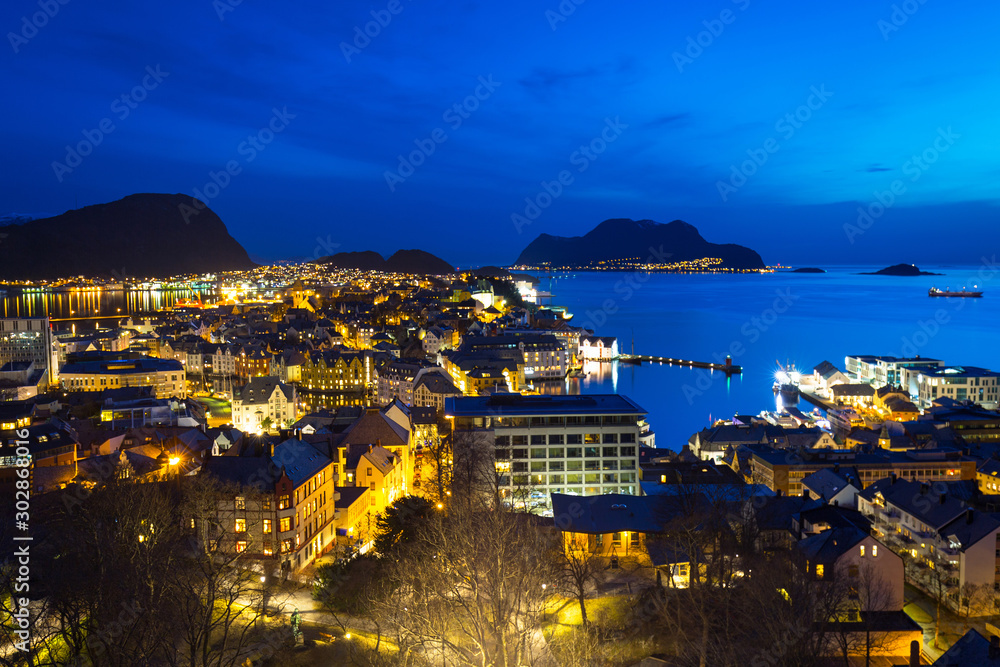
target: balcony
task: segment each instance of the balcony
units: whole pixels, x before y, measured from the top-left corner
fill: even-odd
[[[876,508],[876,518],[883,523],[898,524],[900,520],[900,514],[895,510],[882,508]]]

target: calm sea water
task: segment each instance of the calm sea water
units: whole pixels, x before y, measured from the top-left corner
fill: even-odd
[[[609,272],[585,272],[557,275],[551,279],[552,303],[566,307],[574,316],[571,323],[594,328],[599,335],[617,336],[622,353],[634,348],[636,353],[705,361],[723,360],[728,353],[743,367],[743,374],[727,380],[723,373],[662,365],[602,365],[584,379],[567,381],[565,391],[575,393],[616,392],[630,396],[646,409],[659,446],[676,450],[712,419],[775,409],[772,385],[779,364],[794,364],[805,373],[826,359],[843,369],[846,354],[863,354],[937,357],[948,363],[1000,369],[997,335],[1000,330],[1000,267],[980,266],[920,267],[943,275],[911,278],[857,275],[883,267],[828,267],[825,274],[778,273],[737,275],[633,274]],[[986,293],[982,299],[932,298],[926,294],[930,286],[958,288],[976,285]],[[549,278],[542,276],[542,288],[549,287]]]
[[[137,313],[148,313],[174,304],[177,300],[194,298],[200,293],[190,290],[100,290],[96,289],[65,292],[51,292],[27,291],[17,295],[12,288],[11,295],[2,299],[2,317],[41,317],[48,316],[53,320],[55,329],[69,328],[74,323],[78,330],[90,330],[99,325],[106,327],[114,323],[115,319]]]
[[[573,312],[572,324],[595,329],[599,335],[617,336],[623,353],[634,347],[636,353],[702,361],[723,361],[728,353],[744,372],[727,380],[722,372],[654,365],[605,364],[588,367],[589,375],[548,390],[573,393],[619,392],[628,395],[646,409],[659,446],[678,450],[692,434],[716,419],[774,408],[773,381],[779,364],[792,363],[806,373],[825,359],[842,368],[847,354],[932,356],[950,363],[1000,369],[1000,267],[982,266],[921,267],[944,276],[906,278],[857,275],[880,267],[827,267],[826,274],[795,274],[697,275],[585,272],[543,277],[542,287],[554,292],[552,302]],[[96,320],[77,318],[98,315],[111,318],[154,310],[193,296],[193,292],[128,291],[31,294],[3,299],[3,317],[50,315],[58,328],[68,328],[73,317],[79,331],[95,327]],[[982,299],[931,298],[926,295],[930,286],[958,288],[976,285],[986,293]]]

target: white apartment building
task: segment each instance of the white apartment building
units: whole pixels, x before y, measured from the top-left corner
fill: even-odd
[[[595,495],[614,493],[642,495],[638,474],[640,440],[644,435],[646,411],[626,396],[614,394],[552,395],[495,394],[486,396],[448,398],[445,402],[445,416],[454,419],[456,467],[464,454],[462,449],[481,435],[492,442],[495,463],[503,498],[541,514],[551,514],[550,494]]]
[[[929,407],[935,399],[945,397],[960,401],[971,400],[988,409],[997,409],[1000,389],[1000,373],[981,368],[968,366],[949,366],[922,371],[917,378],[917,400],[921,407]]]
[[[1000,521],[985,513],[977,511],[958,498],[947,494],[944,486],[898,479],[893,476],[876,482],[858,494],[858,509],[872,520],[876,536],[898,553],[908,552],[910,556],[948,573],[955,595],[951,602],[957,602],[957,593],[965,584],[988,585],[1000,591]]]
[[[262,425],[265,419],[270,419],[270,429],[274,430],[285,424],[291,425],[297,420],[296,397],[295,388],[280,382],[276,377],[254,377],[241,389],[235,392],[232,402],[232,420],[234,428],[249,433],[258,433],[267,429]]]

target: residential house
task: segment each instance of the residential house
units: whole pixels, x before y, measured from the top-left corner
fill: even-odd
[[[293,424],[297,420],[296,392],[294,387],[284,384],[275,377],[254,377],[234,395],[232,402],[232,422],[234,427],[244,432],[259,432],[276,429],[283,425]]]
[[[948,486],[903,480],[893,476],[878,481],[858,494],[858,510],[873,519],[876,534],[897,552],[908,551],[911,557],[937,571],[945,571],[950,591],[948,603],[957,608],[959,602],[958,591],[967,584],[992,586],[1000,590],[1000,520],[969,507],[965,501],[948,493]],[[926,573],[922,576],[914,580],[925,588],[933,588]]]

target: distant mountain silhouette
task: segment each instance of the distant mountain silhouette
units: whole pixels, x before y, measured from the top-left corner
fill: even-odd
[[[202,203],[185,194],[133,194],[117,201],[68,211],[60,215],[0,227],[0,280],[32,280],[79,276],[93,277],[164,278],[181,274],[214,272],[252,268],[254,264],[240,244],[232,237],[219,217]]]
[[[827,273],[824,269],[813,267],[802,267],[791,270],[790,272],[795,273],[805,273],[816,274]]]
[[[765,265],[759,254],[748,248],[733,244],[714,244],[704,240],[694,226],[679,220],[664,224],[649,220],[608,219],[582,237],[563,237],[541,234],[522,251],[514,264],[535,266],[544,265],[585,268],[603,261],[636,258],[639,262],[669,263],[711,257],[721,258],[723,268],[742,269],[763,269]]]
[[[928,272],[924,272],[914,265],[910,264],[898,264],[873,272],[863,273],[859,275],[877,275],[900,276],[906,277],[913,276],[937,276],[942,274]]]
[[[414,249],[398,251],[386,259],[374,251],[343,252],[321,258],[315,261],[321,264],[329,264],[342,269],[352,269],[366,271],[377,271],[426,275],[445,275],[454,273],[454,267],[444,260],[422,250]]]

